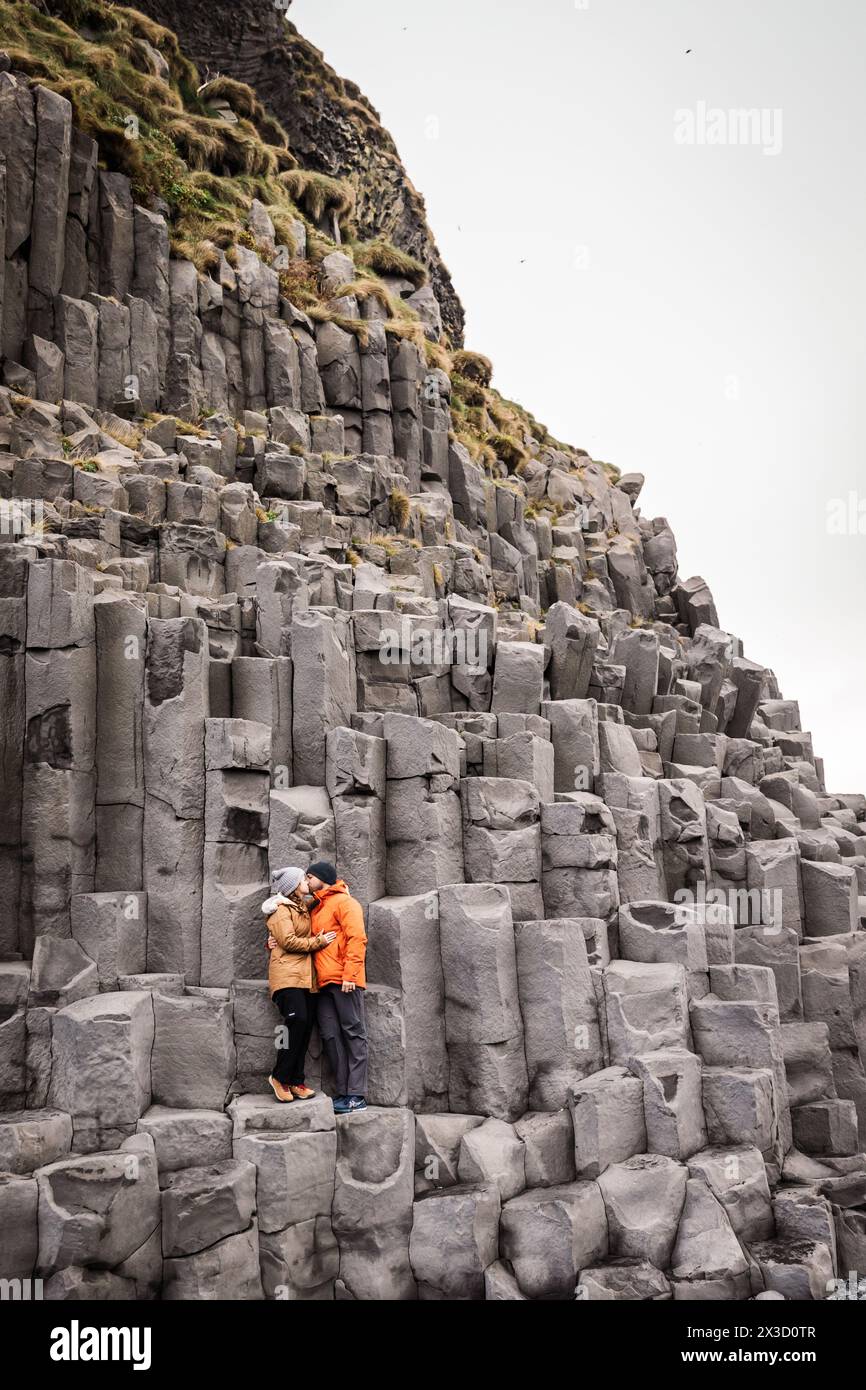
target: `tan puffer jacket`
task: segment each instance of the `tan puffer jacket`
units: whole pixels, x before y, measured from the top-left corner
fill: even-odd
[[[294,900],[279,895],[267,899],[262,908],[269,932],[279,944],[270,952],[268,976],[270,994],[285,988],[299,988],[317,992],[316,976],[312,963],[312,953],[320,949],[324,943],[312,935],[310,914],[306,908]]]

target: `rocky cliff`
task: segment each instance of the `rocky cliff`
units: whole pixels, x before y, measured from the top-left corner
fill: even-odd
[[[353,83],[338,76],[315,47],[302,37],[280,8],[260,0],[244,0],[217,6],[210,0],[142,0],[141,10],[180,35],[184,48],[203,74],[224,74],[249,84],[288,130],[291,146],[306,167],[349,182],[356,193],[355,218],[362,237],[383,236],[427,266],[452,345],[459,348],[463,344],[464,312],[447,267],[443,263],[427,220],[423,198],[407,175],[392,137],[382,126],[377,111]]]
[[[142,14],[82,1],[57,16],[0,3],[0,241],[3,245],[0,460],[0,1278],[43,1280],[45,1298],[666,1299],[824,1298],[866,1259],[866,796],[829,791],[796,702],[721,623],[705,580],[680,576],[671,527],[640,512],[641,480],[552,440],[525,410],[497,396],[485,356],[449,349],[424,267],[397,245],[351,232],[343,185],[310,168],[257,89],[197,74],[175,37]],[[278,1019],[267,994],[263,903],[271,868],[332,858],[366,909],[371,1108],[335,1119],[331,1080],[315,1035],[306,1072],[319,1097],[281,1107],[267,1089]]]

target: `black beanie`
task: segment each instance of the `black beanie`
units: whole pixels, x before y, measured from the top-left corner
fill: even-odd
[[[319,861],[309,866],[307,873],[319,879],[323,882],[329,885],[334,885],[337,881],[338,876],[335,867],[326,861]]]

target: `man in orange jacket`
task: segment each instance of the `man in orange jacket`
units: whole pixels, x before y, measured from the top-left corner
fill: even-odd
[[[335,939],[314,957],[319,992],[318,1025],[324,1049],[335,1077],[337,1092],[334,1102],[335,1114],[349,1114],[366,1109],[367,1069],[367,1041],[364,1004],[366,936],[362,905],[350,896],[345,882],[339,879],[333,865],[323,860],[309,866],[307,877],[316,902],[312,910],[313,932],[318,933],[336,933]]]

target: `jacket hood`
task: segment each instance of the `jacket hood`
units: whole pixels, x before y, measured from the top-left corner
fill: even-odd
[[[332,885],[325,885],[322,889],[315,892],[314,896],[320,901],[329,895],[341,893],[347,895],[349,891],[345,881],[339,879]]]
[[[261,908],[262,913],[267,917],[271,916],[281,904],[291,907],[296,906],[290,899],[281,894],[277,894],[266,899]]]

